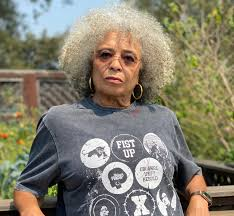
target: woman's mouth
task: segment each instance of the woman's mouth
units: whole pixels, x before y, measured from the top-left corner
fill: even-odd
[[[121,79],[117,77],[109,76],[105,78],[106,81],[107,79],[107,81],[115,84],[119,84],[123,82],[122,79]]]

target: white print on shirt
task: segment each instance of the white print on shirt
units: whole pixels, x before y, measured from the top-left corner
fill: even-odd
[[[111,149],[114,156],[118,159],[123,162],[132,162],[134,161],[142,155],[143,148],[142,145],[141,141],[136,137],[128,134],[120,134],[112,139],[111,144]]]
[[[101,207],[100,214],[98,215],[103,216],[109,216],[109,211],[107,207],[107,205],[106,207],[105,205]]]
[[[102,176],[102,182],[106,189],[110,192],[114,194],[120,194],[124,193],[130,189],[133,183],[133,175],[131,169],[126,165],[120,162],[115,162],[108,164],[103,171]]]
[[[144,158],[146,159],[142,159],[137,165],[135,169],[135,175],[138,182],[142,187],[149,189],[155,189],[160,183],[162,179],[163,175],[163,169],[161,165],[156,159],[152,158]]]
[[[105,194],[104,194],[102,195],[101,195],[92,200],[91,204],[89,208],[89,212],[90,216],[120,216],[120,207],[118,201],[113,197],[109,195]]]
[[[155,206],[155,201],[150,193],[146,191],[140,189],[138,190],[134,190],[126,196],[125,202],[124,203],[125,213],[129,216],[145,216],[143,215],[150,216],[148,215],[152,216],[154,213],[156,207]]]
[[[157,199],[156,197],[158,207],[163,216],[173,216],[176,209],[176,195],[173,189],[173,196],[171,200],[170,201],[166,193],[160,193],[160,188],[157,193]]]
[[[81,150],[81,160],[86,167],[91,168],[86,170],[87,174],[87,178],[93,177],[99,182],[99,186],[94,188],[92,184],[86,188],[90,189],[89,196],[92,200],[90,207],[90,216],[119,216],[125,214],[129,216],[152,216],[155,214],[159,214],[163,216],[170,216],[175,214],[176,204],[176,196],[174,190],[164,190],[160,187],[162,192],[153,190],[157,188],[163,180],[164,177],[168,180],[172,179],[173,171],[173,165],[170,153],[165,145],[159,137],[153,133],[148,133],[143,137],[143,141],[141,141],[135,136],[128,134],[121,134],[116,136],[112,139],[110,147],[106,141],[96,138],[88,140],[83,146]],[[120,204],[124,206],[124,212],[123,211],[114,197],[104,194],[105,189],[112,194],[118,195],[119,202],[124,196],[125,198],[124,203]],[[133,185],[140,186],[141,189],[132,188]],[[147,151],[150,156],[149,157],[145,156]],[[152,190],[153,195],[146,190]],[[171,196],[170,191],[173,191],[173,196]],[[111,150],[113,154],[111,159]],[[94,199],[93,200],[94,196],[99,196]],[[105,187],[103,188],[100,184],[101,184]],[[135,173],[133,175],[133,169]]]
[[[103,166],[108,160],[110,156],[110,148],[108,144],[103,140],[98,138],[94,138],[87,141],[82,147],[80,157],[81,155],[81,160],[84,164],[86,167],[93,168],[97,168]]]
[[[163,155],[168,156],[168,150],[164,143],[162,141],[156,134],[152,133],[149,133],[145,135],[143,139],[143,144],[147,152],[152,155],[153,154],[165,154]]]
[[[171,155],[166,146],[163,142],[156,134],[152,133],[148,133],[144,136],[143,140],[143,144],[146,150],[150,155],[151,157],[155,158],[159,161],[160,161],[162,166],[164,170],[168,169],[168,170],[165,174],[167,175],[169,179],[172,179],[174,170],[173,165],[171,158]]]
[[[136,205],[136,209],[134,213],[134,215],[138,216],[142,215],[146,215],[150,214],[150,212],[146,207],[145,205],[144,205],[147,198],[147,196],[145,195],[141,195],[139,196],[132,196],[131,199],[135,204]]]

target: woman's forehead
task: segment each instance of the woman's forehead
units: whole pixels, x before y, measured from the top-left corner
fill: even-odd
[[[98,49],[107,47],[118,48],[129,50],[133,50],[133,51],[141,53],[141,47],[139,41],[138,41],[128,32],[112,31],[107,33],[106,33],[103,38],[98,44],[97,47]]]

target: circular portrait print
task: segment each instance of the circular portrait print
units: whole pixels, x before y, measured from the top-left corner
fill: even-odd
[[[120,208],[119,204],[115,198],[109,195],[105,194],[104,194],[95,198],[92,202],[90,206],[89,211],[91,216],[120,216]]]
[[[111,193],[116,194],[120,194],[124,193],[130,189],[133,183],[133,175],[130,168],[126,165],[120,162],[115,162],[108,164],[103,171],[102,176],[102,182],[106,189]]]
[[[162,141],[156,134],[152,133],[149,133],[145,135],[143,139],[143,143],[144,147],[149,154],[152,155],[158,155],[158,154],[165,157],[168,156],[168,150],[164,143]]]
[[[164,191],[160,189],[159,189],[156,196],[157,205],[160,212],[163,216],[171,216],[175,215],[176,211],[176,192],[172,189],[170,190],[170,194],[171,192],[173,193],[172,196],[169,194],[168,195],[168,191]]]

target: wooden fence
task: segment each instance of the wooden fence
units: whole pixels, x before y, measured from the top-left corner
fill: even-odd
[[[0,70],[0,113],[12,112],[17,111],[17,106],[23,102],[27,107],[38,108],[43,111],[47,110],[50,106],[66,103],[70,103],[76,101],[78,97],[76,93],[69,84],[63,72],[59,71],[30,70]]]

